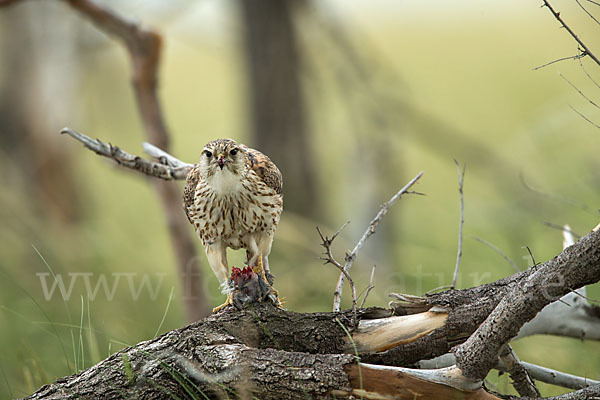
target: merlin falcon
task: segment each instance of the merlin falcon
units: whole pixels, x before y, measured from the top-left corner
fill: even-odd
[[[232,302],[232,282],[229,278],[229,271],[226,253],[226,248],[239,249],[246,249],[247,265],[253,267],[253,271],[263,279],[277,297],[277,292],[271,287],[266,275],[270,273],[268,260],[275,231],[283,208],[282,175],[274,163],[265,155],[258,151],[237,143],[231,139],[218,139],[207,143],[202,152],[200,160],[187,176],[184,192],[184,208],[188,218],[202,242],[211,268],[221,284],[222,291],[227,294],[227,301],[222,305],[214,309],[215,312]]]

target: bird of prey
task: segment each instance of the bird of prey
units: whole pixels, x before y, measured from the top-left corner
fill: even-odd
[[[253,266],[254,272],[260,275],[277,297],[277,292],[271,287],[266,275],[270,273],[268,261],[275,230],[278,224],[283,207],[282,176],[275,164],[265,155],[258,151],[237,143],[231,139],[218,139],[207,143],[202,151],[200,160],[187,176],[184,192],[184,208],[189,220],[193,225],[205,249],[210,266],[220,282],[223,292],[227,294],[227,302],[213,310],[215,312],[232,302],[232,282],[229,277],[226,249],[246,249],[248,266]]]

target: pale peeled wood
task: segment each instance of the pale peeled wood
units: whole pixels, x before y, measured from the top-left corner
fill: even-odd
[[[397,367],[359,363],[346,366],[345,368],[349,378],[351,390],[334,390],[329,393],[337,396],[344,397],[351,395],[365,399],[380,400],[412,400],[416,399],[443,400],[451,399],[478,400],[499,400],[500,398],[485,391],[481,386],[481,382],[473,382],[464,377],[459,369],[454,367],[432,370],[419,370]]]
[[[346,344],[345,351],[353,354],[356,350],[359,354],[366,353],[384,351],[404,343],[408,343],[428,334],[444,325],[448,316],[447,311],[437,308],[426,312],[404,316],[400,316],[369,320],[364,320],[360,321],[358,328],[352,335],[352,339],[346,338]]]

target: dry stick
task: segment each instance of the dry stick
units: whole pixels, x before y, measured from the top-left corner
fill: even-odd
[[[569,228],[570,229],[565,228],[566,225],[564,226],[552,223],[547,221],[543,221],[542,223],[547,226],[564,232],[567,232],[574,236],[575,238],[579,239],[583,236],[576,233]]]
[[[529,247],[530,246],[525,246],[526,250],[527,249],[533,264],[532,266],[534,267],[538,265],[537,264],[533,255]]]
[[[352,265],[356,257],[357,253],[362,247],[367,239],[374,233],[376,227],[392,205],[397,200],[404,194],[410,193],[421,194],[416,192],[409,192],[409,189],[420,179],[423,174],[422,170],[409,182],[392,197],[389,201],[384,204],[367,229],[350,254],[346,254],[344,267],[339,277],[334,295],[333,309],[334,313],[340,311],[342,289],[344,280]]]
[[[586,100],[590,103],[595,107],[599,109],[600,109],[600,106],[592,100],[585,95],[582,91],[567,78],[561,73],[560,72],[560,77],[564,80],[575,90]]]
[[[457,280],[460,263],[462,255],[463,232],[464,218],[464,196],[463,189],[464,177],[466,166],[467,165],[463,165],[462,174],[461,172],[459,163],[455,160],[454,161],[456,165],[459,183],[460,205],[460,216],[458,238],[458,246],[456,263],[453,278],[451,285],[445,285],[437,287],[426,292],[427,296],[428,295],[441,290],[455,289]]]
[[[600,125],[599,125],[591,120],[582,113],[576,109],[571,105],[569,105],[570,108],[581,117],[586,121],[595,127],[600,129]]]
[[[146,175],[166,180],[181,180],[185,179],[191,167],[173,167],[141,158],[141,157],[133,155],[109,143],[105,143],[97,139],[93,139],[81,133],[67,127],[62,129],[60,134],[66,134],[81,142],[87,148],[93,151],[97,154],[111,159],[120,165],[140,172]]]
[[[456,159],[454,161],[456,165],[459,183],[460,205],[460,218],[458,238],[458,246],[456,264],[452,282],[451,289],[455,288],[462,255],[463,229],[464,221],[464,195],[463,191],[464,177],[466,168],[466,164],[463,164],[462,174],[461,172],[460,165]]]
[[[595,385],[600,384],[600,382],[583,377],[577,376],[523,361],[519,362],[527,371],[530,376],[535,380],[553,385],[576,390]],[[456,360],[453,354],[448,353],[433,359],[419,361],[417,364],[421,369],[429,369],[449,367],[456,364]],[[508,372],[508,369],[501,359],[494,368],[500,371]]]
[[[586,45],[573,31],[564,21],[561,17],[559,12],[555,11],[547,0],[543,0],[545,6],[550,10],[553,15],[569,33],[577,42],[577,43],[585,50],[581,53],[587,55],[591,58],[600,66],[600,61],[590,50]]]
[[[533,187],[526,181],[523,173],[522,172],[518,175],[523,186],[528,190],[533,192],[537,194],[568,205],[576,207],[589,214],[596,216],[600,215],[600,210],[594,210],[586,204],[574,199],[557,195],[540,190]]]
[[[139,113],[148,140],[163,149],[168,150],[169,135],[163,117],[161,105],[157,94],[158,76],[162,47],[162,38],[158,33],[122,16],[101,4],[91,0],[65,0],[72,8],[78,11],[88,19],[99,29],[108,35],[112,35],[122,43],[127,50],[131,62],[132,82]],[[153,183],[163,206],[180,277],[182,287],[188,289],[183,297],[188,321],[195,321],[209,312],[203,288],[201,271],[189,263],[196,259],[195,245],[190,234],[188,224],[181,210],[181,195],[176,186],[159,181]]]
[[[371,290],[375,287],[373,282],[376,268],[375,264],[372,269],[370,280],[368,287],[366,288],[364,296],[362,300],[359,308],[363,308],[367,298]]]
[[[600,25],[600,21],[599,21],[581,4],[579,0],[575,0],[576,2],[583,11],[594,21],[598,24]]]
[[[580,59],[579,62],[580,66],[584,72],[587,77],[593,82],[596,87],[600,88],[600,84],[590,75]]]
[[[352,302],[353,326],[356,326],[357,310],[357,298],[354,283],[349,274],[344,268],[333,256],[331,250],[331,245],[333,241],[339,234],[349,223],[349,221],[346,221],[331,238],[323,235],[318,226],[316,228],[319,235],[322,241],[321,245],[325,248],[325,257],[321,257],[325,264],[329,263],[333,265],[338,268],[348,281],[351,288],[352,294]]]
[[[531,69],[535,71],[553,64],[559,62],[572,59],[575,60],[580,59],[586,56],[588,54],[584,53],[582,53],[572,56],[565,57],[554,60],[538,66]]]
[[[514,268],[516,272],[520,272],[521,270],[513,260],[500,250],[500,249],[490,242],[478,237],[471,237],[474,239],[487,246],[498,253],[500,255]]]

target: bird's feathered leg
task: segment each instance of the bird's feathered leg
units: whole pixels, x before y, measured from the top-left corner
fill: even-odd
[[[232,285],[228,276],[228,264],[226,256],[226,247],[220,240],[213,243],[204,245],[208,261],[214,273],[219,280],[222,293],[227,294],[227,299],[223,304],[213,309],[213,313],[214,313],[233,303],[232,290]]]

